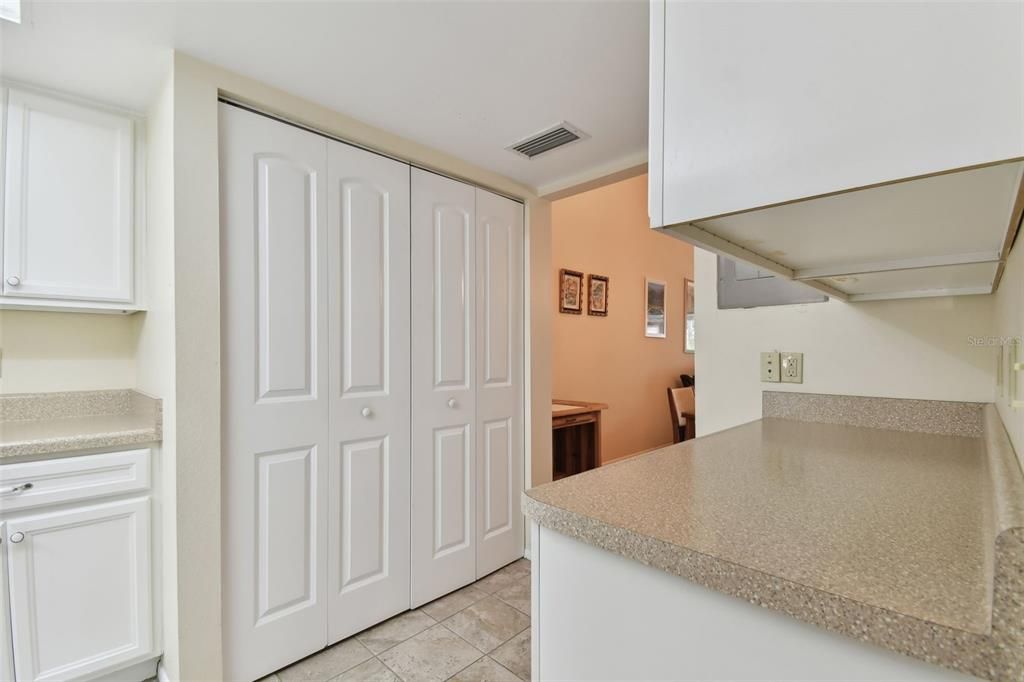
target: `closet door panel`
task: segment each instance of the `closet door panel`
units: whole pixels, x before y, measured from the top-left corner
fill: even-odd
[[[476,368],[477,430],[477,556],[476,575],[481,577],[522,556],[524,543],[520,496],[523,486],[524,462],[523,429],[523,205],[478,188],[476,192],[477,280],[478,293],[476,339],[479,352]]]
[[[476,578],[476,456],[475,370],[476,322],[476,277],[475,190],[471,186],[414,168],[412,175],[412,326],[413,330],[412,419],[412,602],[414,607],[471,582]]]
[[[332,643],[409,608],[410,554],[410,269],[410,166],[342,143],[328,143],[328,202],[330,290],[330,456],[328,570],[329,593],[328,637]]]
[[[324,588],[328,440],[327,333],[326,204],[327,144],[323,138],[235,107],[220,105],[222,229],[222,311],[225,529],[224,570],[225,673],[226,679],[257,679],[326,645],[327,598]]]

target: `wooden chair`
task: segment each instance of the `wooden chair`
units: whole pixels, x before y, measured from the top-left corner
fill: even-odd
[[[668,388],[667,393],[673,432],[673,442],[678,443],[695,437],[695,414],[694,395],[692,386],[684,388]]]

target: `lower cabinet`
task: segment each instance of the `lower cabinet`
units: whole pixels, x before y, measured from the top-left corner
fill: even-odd
[[[64,479],[72,499],[79,498],[111,467],[121,464],[125,454],[148,458],[148,450],[0,466],[0,491],[5,517],[0,529],[2,551],[0,597],[0,678],[22,681],[98,679],[156,657],[153,605],[153,573],[151,544],[152,500],[148,493],[148,475],[137,479],[137,494],[112,498],[103,496],[103,483],[91,489],[97,496],[67,504],[49,502],[33,508],[32,493],[36,491],[41,499],[52,499],[52,491],[47,491],[47,480]],[[67,475],[72,459],[79,479]],[[18,482],[30,474],[38,483]],[[7,514],[11,506],[21,506],[23,510]]]

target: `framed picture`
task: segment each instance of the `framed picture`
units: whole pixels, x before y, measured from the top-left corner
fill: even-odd
[[[596,316],[607,316],[608,310],[608,291],[609,277],[592,274],[588,276],[588,314]]]
[[[645,278],[645,336],[655,338],[665,338],[667,329],[665,300],[666,296],[666,282],[654,280]]]
[[[684,278],[684,352],[689,353],[695,353],[695,331],[694,327],[695,315],[694,292],[694,281]]]
[[[559,312],[573,314],[581,314],[583,302],[583,273],[565,269],[561,269],[559,280]]]

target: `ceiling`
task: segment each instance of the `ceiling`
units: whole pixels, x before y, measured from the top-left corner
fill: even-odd
[[[648,3],[643,0],[582,0],[448,2],[439,0],[371,2],[280,0],[273,2],[229,1],[190,2],[88,1],[62,2],[23,0],[25,21],[21,26],[0,22],[0,70],[4,76],[144,111],[157,91],[174,48],[303,97],[376,126],[456,156],[536,188],[550,187],[600,168],[634,165],[646,155],[647,129]],[[591,135],[590,139],[529,161],[503,148],[564,119]]]

